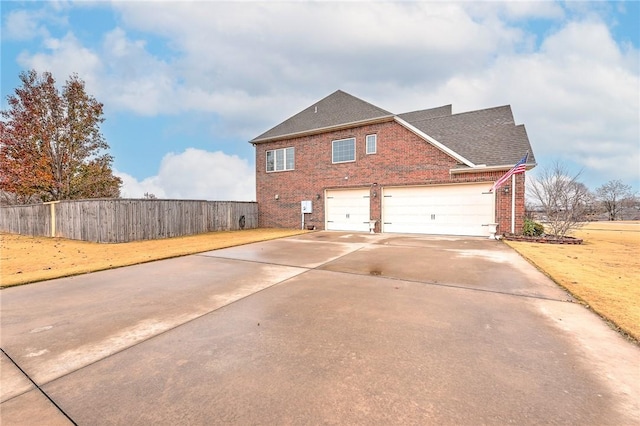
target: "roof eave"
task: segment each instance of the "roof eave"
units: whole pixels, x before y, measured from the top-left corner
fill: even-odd
[[[354,127],[358,127],[363,125],[374,124],[390,121],[394,120],[394,115],[388,115],[384,116],[336,125],[313,129],[305,131],[292,133],[259,139],[257,138],[248,142],[254,145],[261,143],[271,142],[318,134],[333,131],[346,129]]]
[[[478,165],[474,167],[464,168],[454,168],[450,169],[450,173],[453,174],[476,173],[481,172],[506,171],[507,171],[514,167],[515,164],[511,164],[509,165],[488,166],[482,165]],[[526,170],[528,171],[532,169],[537,166],[537,163],[526,163]]]

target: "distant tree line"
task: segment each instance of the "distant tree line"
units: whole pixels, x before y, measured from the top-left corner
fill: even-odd
[[[109,146],[100,131],[99,125],[103,122],[103,105],[85,92],[85,84],[75,73],[67,80],[61,90],[57,89],[55,79],[49,71],[39,74],[34,70],[19,74],[22,86],[16,89],[14,94],[7,97],[8,109],[0,112],[0,201],[4,204],[20,204],[61,200],[89,198],[119,197],[122,180],[113,174],[112,166],[113,158],[108,152]]]

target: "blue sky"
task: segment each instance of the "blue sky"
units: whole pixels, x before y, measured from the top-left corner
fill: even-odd
[[[640,2],[327,2],[89,2],[85,1],[25,2],[2,1],[1,6],[2,109],[6,109],[6,98],[19,84],[18,74],[24,70],[51,71],[60,85],[74,72],[87,83],[87,91],[105,105],[105,121],[101,128],[113,153],[116,173],[124,179],[123,196],[140,197],[147,191],[163,198],[255,200],[254,151],[248,141],[339,88],[395,114],[453,103],[454,113],[511,104],[517,124],[525,124],[539,165],[530,174],[532,178],[555,161],[564,162],[591,190],[615,178],[640,189]]]

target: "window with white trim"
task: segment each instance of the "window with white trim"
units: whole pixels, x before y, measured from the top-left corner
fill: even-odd
[[[266,151],[266,172],[285,171],[294,170],[295,164],[295,151],[293,147],[279,149]]]
[[[375,154],[377,150],[377,137],[376,133],[371,135],[367,135],[366,138],[366,154]]]
[[[349,139],[336,140],[332,142],[332,162],[335,163],[350,162],[355,161],[355,138],[347,138]]]

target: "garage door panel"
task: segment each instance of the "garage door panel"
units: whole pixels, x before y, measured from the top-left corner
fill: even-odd
[[[486,193],[487,184],[473,184],[469,185],[456,185],[385,188],[383,200],[383,232],[421,233],[449,235],[469,235],[484,236],[489,234],[488,224],[494,222],[494,195]]]
[[[330,190],[326,192],[326,216],[327,220],[326,229],[340,231],[369,231],[370,207],[370,200],[369,189],[351,189],[349,190]]]

